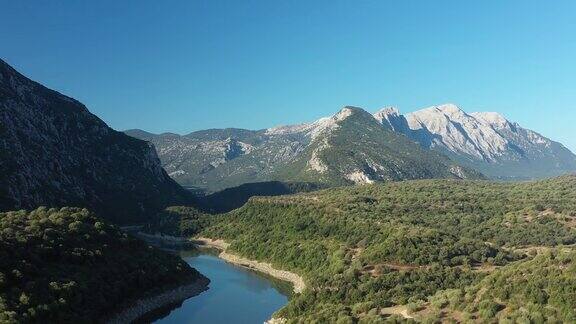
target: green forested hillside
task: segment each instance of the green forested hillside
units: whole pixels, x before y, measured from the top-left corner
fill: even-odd
[[[130,237],[95,217],[85,209],[71,208],[53,209],[39,208],[30,212],[23,211],[0,213],[0,323],[87,323],[96,322],[128,302],[160,289],[199,278],[200,274],[177,257],[152,248],[141,241]]]
[[[441,292],[431,298],[431,304],[440,310],[465,319],[477,318],[483,320],[497,319],[511,323],[533,323],[554,322],[572,323],[576,322],[576,249],[554,249],[540,254],[530,260],[505,267],[489,275],[477,284],[462,290],[450,290]]]
[[[315,320],[331,322],[378,321],[385,318],[379,313],[387,306],[421,303],[429,296],[446,289],[464,289],[478,284],[487,274],[522,265],[529,267],[531,257],[520,248],[533,247],[549,248],[576,243],[576,176],[567,176],[551,180],[521,183],[497,183],[484,181],[422,180],[340,188],[289,196],[252,198],[245,206],[228,214],[218,216],[202,229],[201,235],[228,240],[233,251],[250,258],[272,262],[275,266],[303,274],[310,287],[302,294],[296,296],[277,314],[296,321],[307,322]],[[556,298],[572,298],[568,290],[560,292]],[[519,293],[515,298],[521,302],[526,297]],[[427,314],[432,318],[442,314]]]
[[[178,236],[187,237],[195,235],[203,229],[209,226],[213,222],[214,218],[212,215],[206,214],[192,207],[177,206],[167,208],[153,217],[150,223],[145,226],[144,231],[152,234],[156,233],[160,233],[172,236]]]

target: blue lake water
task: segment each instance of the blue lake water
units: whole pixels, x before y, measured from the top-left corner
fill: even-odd
[[[209,289],[197,296],[185,300],[182,305],[170,311],[165,317],[158,319],[153,323],[171,324],[178,323],[208,323],[212,324],[227,323],[261,323],[270,318],[272,314],[287,303],[291,288],[289,284],[258,273],[226,262],[212,254],[204,252],[189,252],[181,252],[181,257],[189,264],[210,279]]]

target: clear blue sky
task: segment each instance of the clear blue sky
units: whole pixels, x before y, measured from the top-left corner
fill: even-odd
[[[28,1],[0,0],[0,56],[29,77],[82,101],[95,113],[116,129],[139,128],[154,132],[169,131],[183,133],[199,129],[231,126],[256,129],[282,124],[308,121],[336,112],[342,105],[357,105],[372,111],[386,105],[394,105],[407,112],[435,104],[454,102],[467,111],[499,111],[512,120],[562,142],[576,152],[576,1],[405,1],[267,1],[216,0],[196,1]]]

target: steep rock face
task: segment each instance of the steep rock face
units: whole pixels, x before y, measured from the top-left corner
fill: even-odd
[[[508,149],[506,140],[500,136],[493,128],[472,116],[467,114],[456,106],[451,104],[448,104],[424,109],[407,115],[408,124],[410,129],[416,133],[420,133],[418,139],[423,145],[431,148],[442,147],[457,154],[464,154],[469,155],[475,158],[493,161],[504,152]]]
[[[120,223],[138,222],[169,203],[183,203],[189,200],[188,194],[166,174],[162,168],[154,147],[142,140],[138,140],[111,129],[101,120],[92,114],[79,102],[28,79],[0,60],[0,210],[29,209],[42,205],[53,206],[78,206],[87,207],[102,215],[109,215],[110,220]]]
[[[400,114],[399,110],[394,107],[387,107],[378,111],[373,115],[376,120],[385,127],[396,132],[405,133],[409,128],[408,122],[404,116]]]
[[[477,169],[490,177],[505,179],[525,179],[538,178],[558,175],[576,171],[576,156],[559,143],[553,141],[533,131],[523,128],[518,124],[509,121],[501,115],[494,112],[466,113],[452,103],[423,109],[406,115],[409,128],[399,129],[402,133],[416,141],[426,148],[437,150],[448,155],[461,164]]]

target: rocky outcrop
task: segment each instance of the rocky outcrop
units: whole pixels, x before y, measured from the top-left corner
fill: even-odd
[[[59,207],[64,206],[86,207],[114,222],[123,224],[141,222],[149,215],[171,204],[188,202],[188,193],[170,178],[163,169],[154,147],[147,142],[130,137],[109,127],[79,102],[28,79],[0,59],[0,210],[30,209],[39,206]]]

